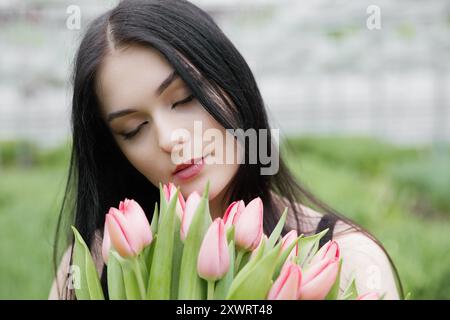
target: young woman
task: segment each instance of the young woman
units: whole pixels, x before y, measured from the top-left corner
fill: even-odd
[[[264,202],[264,232],[270,234],[286,205],[290,209],[283,235],[292,229],[307,235],[327,228],[331,228],[323,242],[333,238],[340,246],[343,259],[341,288],[345,288],[351,278],[355,275],[360,294],[375,291],[389,299],[401,298],[402,291],[396,270],[382,246],[371,235],[318,200],[295,180],[278,152],[278,171],[273,174],[261,174],[262,162],[252,163],[247,159],[255,152],[246,144],[235,144],[235,139],[230,139],[222,146],[213,145],[208,141],[200,143],[201,147],[185,160],[202,159],[188,175],[176,173],[177,166],[171,157],[176,149],[187,145],[210,129],[227,136],[227,129],[257,130],[268,129],[265,139],[258,138],[258,149],[274,150],[274,138],[271,134],[264,103],[253,75],[244,59],[207,13],[186,0],[144,1],[124,1],[93,21],[82,41],[77,54],[73,77],[72,123],[73,143],[68,182],[56,232],[54,253],[55,277],[49,298],[74,299],[73,291],[68,284],[72,251],[71,234],[63,222],[74,224],[91,247],[104,288],[106,288],[105,268],[101,258],[102,235],[105,215],[110,207],[116,207],[121,199],[132,198],[142,205],[150,220],[155,202],[159,201],[159,183],[173,182],[180,187],[184,198],[194,190],[202,192],[208,179],[211,184],[209,197],[212,217],[222,216],[228,204],[241,198],[246,203],[259,196]],[[245,161],[210,161],[224,153],[242,155]],[[186,138],[173,139],[172,133],[182,129]],[[196,130],[195,123],[201,123],[201,130]],[[318,212],[309,207],[307,203],[317,207]]]

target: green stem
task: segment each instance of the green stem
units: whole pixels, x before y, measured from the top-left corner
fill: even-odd
[[[207,300],[213,300],[214,296],[214,289],[215,281],[213,280],[209,280],[207,281],[208,283]]]
[[[243,250],[239,250],[238,248],[238,251],[235,263],[234,271],[234,275],[236,275],[239,269],[239,268],[241,261],[242,258],[245,253],[245,251]]]
[[[139,288],[141,299],[145,299],[146,295],[146,293],[144,281],[142,274],[141,267],[137,257],[135,257],[134,259],[133,257],[134,269],[135,273]]]

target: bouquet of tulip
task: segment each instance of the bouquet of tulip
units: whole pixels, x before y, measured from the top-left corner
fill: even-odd
[[[269,237],[263,234],[263,205],[260,198],[255,198],[246,205],[242,200],[231,203],[222,218],[211,220],[208,201],[209,182],[202,196],[195,192],[189,195],[185,201],[178,188],[171,183],[167,185],[160,185],[160,204],[156,203],[151,223],[147,219],[143,210],[135,200],[126,199],[119,204],[119,208],[111,208],[106,216],[102,250],[103,258],[106,264],[109,299],[314,299],[378,299],[378,295],[372,294],[359,297],[353,280],[343,293],[339,293],[339,285],[341,261],[338,244],[332,240],[319,249],[319,240],[328,230],[309,237],[299,236],[294,229],[281,238],[281,232],[286,220],[287,208]],[[79,266],[79,277],[75,292],[77,299],[104,299],[104,295],[92,257],[86,244],[76,229],[72,227],[75,237],[73,264]]]

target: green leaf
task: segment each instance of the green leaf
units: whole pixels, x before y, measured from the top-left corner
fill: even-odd
[[[152,218],[151,225],[152,235],[154,236],[157,234],[158,230],[159,215],[158,212],[158,204],[156,201],[154,211]]]
[[[336,279],[333,285],[325,298],[325,300],[338,300],[340,285],[341,270],[342,264],[342,259],[339,260],[339,264],[338,273]]]
[[[273,280],[275,280],[279,275],[283,266],[287,259],[290,253],[294,247],[299,241],[303,236],[304,235],[301,235],[287,247],[283,250],[278,259],[277,265],[273,276]]]
[[[80,286],[75,288],[75,293],[78,300],[104,300],[104,297],[98,274],[90,252],[82,237],[74,226],[71,227],[75,236],[75,241],[73,255],[73,265],[78,266],[80,272],[79,277],[80,283],[79,281]]]
[[[244,257],[247,256],[249,257],[243,266],[241,266],[236,275],[236,276],[235,280],[245,276],[246,273],[250,272],[253,267],[261,260],[265,253],[265,249],[266,241],[262,241],[261,245],[257,248],[255,253],[251,258],[251,252],[248,253],[248,255],[244,255]]]
[[[283,212],[276,226],[273,230],[270,236],[266,245],[266,252],[267,252],[273,248],[279,238],[286,221],[287,213],[288,208],[286,207]]]
[[[167,210],[167,208],[168,204],[164,193],[163,186],[160,181],[159,185],[160,197],[160,208],[159,212],[158,225],[161,224],[161,220],[162,216]]]
[[[344,291],[342,295],[341,300],[354,300],[358,297],[358,293],[356,285],[356,280],[354,276],[352,279],[345,290]]]
[[[238,270],[236,271],[239,272],[240,272],[245,265],[250,261],[250,259],[252,252],[250,251],[246,252],[245,252],[241,259],[240,265]]]
[[[139,267],[141,274],[141,276],[145,285],[145,289],[147,289],[148,282],[149,278],[149,273],[146,262],[148,260],[146,260],[147,258],[144,252],[141,252],[137,258],[138,259]],[[148,245],[147,248],[149,247]]]
[[[327,228],[321,232],[312,236],[304,237],[298,241],[298,251],[297,264],[303,267],[307,265],[313,257],[318,250],[319,244],[320,239],[324,236],[329,229]]]
[[[231,300],[261,300],[265,299],[272,285],[272,277],[277,263],[277,259],[281,250],[281,243],[280,243],[272,249],[255,264],[250,267],[248,271],[242,274],[244,275],[239,278],[240,272],[232,283],[227,298]],[[248,262],[251,264],[252,260]]]
[[[234,225],[230,225],[232,226],[228,228],[226,234],[227,232],[227,243],[230,243],[234,238],[235,231],[235,227]]]
[[[122,259],[118,261],[120,261],[123,273],[124,284],[127,300],[138,300],[142,299],[139,288],[138,281],[136,277],[136,271],[132,261],[128,259]]]
[[[234,258],[235,253],[235,249],[234,242],[232,239],[231,241],[228,245],[229,254],[230,258],[230,268],[223,278],[217,281],[215,289],[214,298],[216,300],[224,300],[227,295],[228,292],[230,287],[233,280],[234,270],[235,256]]]
[[[178,198],[179,188],[178,188],[169,203],[166,212],[161,212],[158,236],[158,240],[155,245],[150,273],[147,295],[147,298],[151,300],[158,299],[169,300],[171,291],[172,259],[174,248],[174,235],[177,217],[176,212],[176,205]],[[165,205],[161,205],[161,209],[164,210]],[[163,192],[161,188],[159,192]]]
[[[176,301],[178,297],[179,281],[181,266],[181,262],[183,251],[184,245],[182,241],[180,235],[181,220],[177,217],[174,235],[174,245],[172,261],[172,270],[171,293],[171,299]]]
[[[121,265],[122,264],[118,261],[123,259],[116,251],[111,250],[109,254],[107,269],[107,278],[109,298],[111,300],[126,300],[126,295],[124,282],[122,269]]]
[[[197,270],[197,263],[199,251],[204,237],[209,227],[212,223],[209,208],[209,202],[208,198],[209,190],[209,180],[207,181],[204,193],[195,212],[190,225],[188,233],[185,238],[183,254],[181,263],[180,280],[179,292],[178,296],[180,300],[202,300],[206,299],[206,281],[199,277]]]
[[[156,235],[155,233],[153,236],[153,239],[150,245],[144,248],[143,253],[142,251],[143,258],[145,262],[147,273],[147,279],[150,272],[153,258],[154,250],[158,237],[157,233]]]

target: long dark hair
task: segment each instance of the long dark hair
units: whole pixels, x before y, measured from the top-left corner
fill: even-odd
[[[153,48],[163,54],[202,105],[225,129],[267,129],[269,134],[265,142],[267,150],[277,150],[270,129],[264,103],[253,75],[245,60],[208,14],[188,1],[180,0],[142,0],[138,1],[122,1],[114,8],[95,19],[90,25],[81,43],[76,56],[73,75],[72,128],[73,133],[71,157],[66,188],[58,220],[55,238],[53,261],[56,276],[63,235],[68,244],[74,241],[68,226],[73,223],[86,242],[92,246],[96,230],[103,230],[105,214],[111,206],[116,207],[123,198],[132,198],[139,202],[151,219],[155,203],[159,201],[159,190],[132,166],[120,150],[99,113],[99,101],[94,89],[98,68],[111,46],[121,48],[135,44]],[[257,196],[264,202],[264,232],[269,235],[281,216],[282,210],[272,194],[282,195],[288,203],[290,214],[294,217],[299,234],[306,231],[302,221],[305,216],[299,204],[308,204],[347,223],[353,229],[361,231],[379,243],[372,235],[316,198],[294,178],[279,153],[279,171],[273,175],[260,175],[261,163],[253,164],[247,161],[249,151],[246,146],[245,160],[227,188],[226,203],[242,198],[246,203]],[[289,231],[286,225],[282,235]],[[102,281],[104,288],[106,279],[103,275]],[[401,284],[398,280],[400,293],[402,294]],[[394,270],[399,280],[395,267],[391,261]]]

